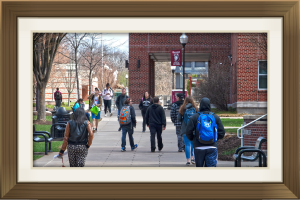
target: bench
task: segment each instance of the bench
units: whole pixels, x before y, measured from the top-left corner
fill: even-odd
[[[53,138],[50,137],[50,133],[49,133],[46,131],[35,131],[35,125],[33,125],[33,141],[36,142],[45,142],[45,155],[48,155],[48,152],[52,152],[51,147],[51,142]],[[43,138],[38,137],[38,136],[42,136]],[[49,151],[48,148],[48,143],[49,145]],[[48,136],[48,137],[45,135],[46,133]]]
[[[265,167],[267,166],[266,157],[267,157],[263,151],[261,149],[262,144],[268,140],[263,137],[259,137],[256,142],[255,146],[246,146],[237,148],[234,155],[233,156],[234,160],[235,158],[235,167],[241,167],[241,160],[252,161],[257,161],[255,160],[259,159],[259,167]],[[242,154],[247,152],[252,152],[252,155],[250,156],[245,156]],[[263,158],[263,165],[262,162],[262,156]]]

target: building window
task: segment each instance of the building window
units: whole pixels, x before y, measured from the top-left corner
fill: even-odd
[[[197,71],[199,73],[207,73],[207,68],[205,62],[195,62],[195,71]]]
[[[186,71],[190,71],[192,68],[192,62],[185,62],[185,69]]]
[[[258,85],[260,87],[257,87],[261,90],[266,90],[267,88],[267,61],[259,61],[259,70]]]

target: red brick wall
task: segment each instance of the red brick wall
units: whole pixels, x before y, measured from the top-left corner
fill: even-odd
[[[182,49],[182,46],[179,39],[182,33],[130,33],[129,36],[129,92],[131,98],[133,99],[134,103],[138,103],[145,91],[149,91],[151,96],[155,95],[155,80],[154,73],[155,75],[154,61],[149,58],[149,53],[169,52],[172,50]],[[186,34],[189,38],[189,42],[186,46],[186,53],[194,52],[199,53],[211,53],[211,61],[210,65],[227,59],[231,51],[231,33],[216,33],[212,34],[206,33],[188,33]],[[137,60],[140,60],[140,68],[137,68]]]
[[[254,123],[245,128],[245,130],[251,130],[251,135],[244,135],[244,146],[255,146],[256,141],[258,137],[263,137],[267,139],[267,124],[258,124]],[[266,142],[262,144],[262,149],[265,150],[267,149],[267,142]],[[254,120],[243,120],[247,123],[249,123]]]
[[[267,57],[265,56],[257,45],[257,43],[254,43],[249,40],[249,34],[240,33],[238,34],[233,34],[232,49],[237,49],[237,60],[234,61],[237,66],[237,101],[267,101],[267,91],[258,90],[258,60],[267,60]],[[261,41],[262,34],[257,33],[253,33],[258,40]]]

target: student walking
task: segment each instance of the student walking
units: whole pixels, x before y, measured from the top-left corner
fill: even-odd
[[[85,165],[86,158],[88,154],[88,150],[92,144],[93,136],[94,135],[89,120],[86,120],[85,113],[84,109],[78,107],[74,113],[73,120],[70,120],[67,124],[65,131],[63,142],[61,149],[58,156],[62,156],[67,147],[68,151],[68,155],[70,166],[71,167],[84,167]]]
[[[184,102],[180,108],[177,120],[181,122],[181,133],[180,131],[181,136],[183,136],[185,147],[185,153],[187,161],[186,165],[195,164],[194,158],[194,154],[193,143],[187,138],[186,133],[187,125],[190,118],[192,116],[198,112],[198,108],[196,106],[194,101],[192,97],[188,96],[184,101]]]
[[[100,119],[101,114],[101,110],[102,102],[101,93],[99,93],[99,89],[97,88],[95,88],[95,92],[94,90],[91,95],[90,94],[88,98],[90,101],[90,106],[92,103],[92,107],[91,105],[90,109],[95,106],[97,106],[99,109],[98,115],[96,117],[95,114],[91,113],[92,114],[93,124],[93,130],[94,132],[97,131],[98,124]]]
[[[189,140],[193,141],[194,151],[195,157],[196,167],[216,167],[218,154],[217,147],[217,140],[221,139],[225,136],[225,131],[222,123],[218,115],[211,112],[211,107],[209,98],[202,98],[200,104],[200,112],[195,114],[189,119],[186,130],[186,135]],[[195,131],[195,135],[193,134]]]
[[[126,94],[126,90],[124,87],[122,90],[122,94],[117,97],[115,104],[117,106],[118,110],[118,116],[117,116],[119,120],[119,115],[121,108],[125,105],[125,101],[128,97],[129,98]],[[118,130],[119,131],[121,131],[121,125]]]
[[[54,98],[56,102],[56,108],[60,107],[62,102],[62,94],[59,90],[59,88],[57,88],[57,90],[54,94]]]
[[[147,125],[150,129],[151,151],[151,152],[155,152],[156,146],[155,139],[155,135],[157,135],[158,146],[158,150],[161,151],[163,149],[162,136],[162,131],[166,129],[166,118],[165,113],[163,107],[159,105],[159,99],[158,97],[154,97],[153,100],[153,104],[150,106],[149,107],[146,112],[146,123]]]
[[[141,100],[139,106],[139,110],[140,108],[143,117],[142,132],[145,132],[146,128],[146,122],[145,118],[146,112],[149,106],[152,105],[151,100],[151,98],[148,92],[145,92],[143,98]]]
[[[104,102],[104,106],[105,118],[107,115],[107,108],[110,114],[110,118],[112,116],[111,109],[111,99],[113,96],[113,91],[110,87],[109,83],[107,83],[106,86],[107,87],[103,90],[102,95]]]
[[[75,112],[77,108],[83,108],[85,111],[85,104],[83,100],[83,98],[82,100],[81,98],[77,100],[74,105],[73,110],[73,114]],[[85,114],[88,120],[90,120],[90,114],[87,112],[85,112]]]
[[[134,144],[133,131],[134,127],[136,127],[136,118],[135,111],[131,103],[132,102],[130,98],[127,98],[124,103],[124,105],[121,109],[120,111],[119,120],[122,131],[122,139],[121,150],[122,152],[126,151],[126,134],[128,133],[131,150],[132,151],[137,148],[138,144]]]
[[[172,104],[171,109],[170,116],[171,120],[176,128],[177,142],[178,148],[178,152],[182,152],[184,148],[184,143],[183,138],[181,132],[181,128],[182,124],[180,120],[177,119],[179,112],[180,107],[183,103],[183,97],[182,93],[177,93],[176,96],[176,102]]]

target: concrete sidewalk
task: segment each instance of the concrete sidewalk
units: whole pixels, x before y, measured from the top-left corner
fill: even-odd
[[[104,111],[100,112],[103,119],[99,124],[98,129],[94,136],[93,143],[89,150],[85,167],[195,167],[195,165],[186,166],[185,152],[177,152],[177,137],[175,133],[175,129],[169,117],[169,113],[166,113],[167,119],[167,129],[162,133],[164,147],[162,151],[153,153],[150,152],[150,133],[148,129],[145,133],[142,133],[142,119],[141,112],[137,110],[136,112],[137,116],[137,127],[134,131],[134,143],[138,144],[138,148],[132,152],[129,143],[128,134],[126,140],[126,152],[121,152],[121,132],[118,132],[119,125],[117,120],[116,111],[113,111],[113,117],[104,117]],[[58,152],[52,152],[33,162],[33,167],[61,167],[62,161],[59,159],[52,160],[54,155],[58,154]],[[234,167],[234,161],[218,161],[218,167]],[[258,166],[258,162],[243,162],[241,166],[249,167]],[[66,167],[69,167],[68,156],[64,156],[64,162]]]

